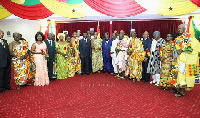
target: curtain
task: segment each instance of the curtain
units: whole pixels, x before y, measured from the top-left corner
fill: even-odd
[[[120,30],[124,30],[125,34],[129,36],[130,34],[131,25],[131,21],[113,21],[112,23],[113,27],[112,25],[113,29],[112,29],[114,33],[114,29],[115,31],[116,29],[119,34]]]
[[[105,33],[105,32],[109,32],[110,26],[110,22],[108,21],[104,21],[106,22],[102,22],[98,23],[100,24],[100,36],[103,37]]]
[[[81,30],[81,36],[84,33],[88,33],[86,32],[90,30],[90,28],[94,28],[95,33],[97,30],[97,28],[98,22],[90,21],[92,22],[78,22],[62,23],[56,23],[56,36],[58,33],[62,33],[64,31],[68,31],[68,33],[71,37],[72,35],[72,33],[78,30]],[[100,35],[103,36],[105,32],[109,32],[109,21],[101,21],[103,22],[99,22],[100,28]]]
[[[72,33],[78,30],[81,30],[81,35],[84,33],[88,33],[86,32],[90,30],[90,28],[94,28],[95,33],[97,30],[97,28],[98,22],[94,22],[90,21],[92,22],[74,22],[70,23],[72,22],[68,23],[56,23],[56,36],[58,33],[62,33],[64,31],[68,31],[68,33],[71,37],[72,35]]]
[[[141,38],[144,31],[148,31],[150,36],[151,39],[152,37],[152,35],[154,31],[160,31],[161,35],[162,38],[166,38],[167,33],[177,33],[178,29],[178,25],[182,24],[182,20],[154,20],[150,21],[132,21],[132,28],[136,30],[137,34],[137,37]],[[119,34],[120,30],[124,30],[126,35],[130,36],[131,21],[113,21],[113,30],[112,28],[113,32],[115,30],[117,30]]]
[[[132,28],[135,29],[136,29],[137,35],[137,37],[142,37],[142,35],[144,31],[148,31],[149,33],[150,38],[152,38],[152,35],[154,31],[160,31],[161,34],[160,34],[162,38],[166,38],[167,33],[177,33],[178,31],[178,25],[182,24],[182,21],[180,20],[155,20],[153,21],[133,21],[132,24]]]
[[[159,31],[161,32],[161,36],[162,38],[166,38],[167,33],[177,33],[178,27],[179,24],[183,24],[181,20],[154,20],[150,21],[132,21],[132,28],[135,29],[136,29],[137,35],[137,37],[141,38],[144,31],[148,31],[149,33],[151,39],[154,31]],[[98,23],[97,21],[91,21],[89,22],[79,22],[61,23],[56,23],[56,35],[59,33],[61,33],[66,30],[67,32],[68,30],[69,35],[72,36],[72,33],[78,30],[81,30],[81,34],[90,30],[90,28],[94,28],[95,33],[96,32]],[[113,21],[112,24],[112,31],[117,30],[117,31],[119,34],[120,30],[124,30],[126,35],[130,36],[131,21]],[[101,37],[104,36],[104,33],[109,31],[110,26],[109,21],[102,21],[98,24],[100,24],[100,33]]]

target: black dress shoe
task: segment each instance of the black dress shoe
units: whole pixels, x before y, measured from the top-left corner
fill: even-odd
[[[102,72],[105,73],[105,71]]]
[[[8,90],[14,90],[14,89],[10,87],[8,87],[4,89]]]
[[[144,82],[149,82],[151,80],[145,80],[142,82],[146,83]]]
[[[0,93],[5,93],[5,91],[3,90],[1,90]]]
[[[84,75],[86,73],[81,73],[81,75]]]
[[[108,74],[114,74],[112,72],[108,72]]]
[[[85,73],[88,75],[90,75],[90,73]]]

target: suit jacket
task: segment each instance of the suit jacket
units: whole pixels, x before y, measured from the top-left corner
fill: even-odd
[[[11,63],[11,59],[10,55],[9,48],[7,41],[8,40],[2,39],[1,38],[0,49],[0,67],[6,67],[7,65],[7,63]]]
[[[143,43],[143,45],[145,52],[147,48],[150,52],[151,48],[152,40],[149,38],[145,39],[147,40],[143,40],[142,45]],[[146,53],[146,57],[149,58],[147,55]]]
[[[108,57],[106,58],[111,58],[110,53],[110,47],[111,49],[113,39],[111,37],[108,41],[108,44],[104,38],[102,44],[103,58]]]
[[[45,40],[45,42],[47,46],[49,57],[49,61],[54,60],[55,60],[55,52],[56,54],[55,47],[55,43],[52,39],[52,46],[50,45],[48,40]]]
[[[90,38],[89,40],[87,37],[87,44],[86,41],[85,42],[84,38],[79,41],[79,46],[80,56],[86,57],[90,57],[91,54],[92,56],[92,51]]]

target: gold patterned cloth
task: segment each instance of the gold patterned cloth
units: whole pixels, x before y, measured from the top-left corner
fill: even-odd
[[[93,45],[95,48],[96,49],[92,49],[92,71],[95,72],[96,72],[103,69],[103,63],[102,48],[102,39],[98,38],[96,39],[92,39]]]
[[[12,50],[14,54],[18,56],[19,57],[12,57],[12,60],[14,72],[14,77],[16,85],[23,85],[27,84],[28,79],[27,76],[27,71],[28,73],[27,66],[27,59],[20,59],[21,56],[25,56],[26,52],[27,54],[28,48],[28,44],[27,42],[23,40],[19,45],[15,44],[17,45],[13,45],[13,50]]]
[[[171,69],[172,63],[172,57],[169,57],[165,59],[161,62],[161,73],[160,86],[166,87],[170,87],[172,86],[170,82],[171,81],[170,76]],[[168,42],[166,42],[166,43],[162,45],[162,51],[163,57],[165,57],[169,55],[170,53],[174,51],[174,42],[172,41]]]
[[[146,53],[144,50],[142,43],[142,41],[138,38],[134,38],[130,41],[130,45],[128,51],[132,51],[131,55],[128,58],[128,69],[126,73],[126,74],[130,74],[130,78],[136,78],[137,80],[137,82],[138,80],[139,82],[142,77],[142,63],[145,57]]]

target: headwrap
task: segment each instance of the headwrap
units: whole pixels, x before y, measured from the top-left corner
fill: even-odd
[[[57,37],[59,40],[60,41],[59,37],[62,36],[63,36],[63,40],[65,41],[65,34],[63,33],[58,33]]]
[[[160,35],[160,32],[158,31],[156,31],[152,34],[155,35]]]

